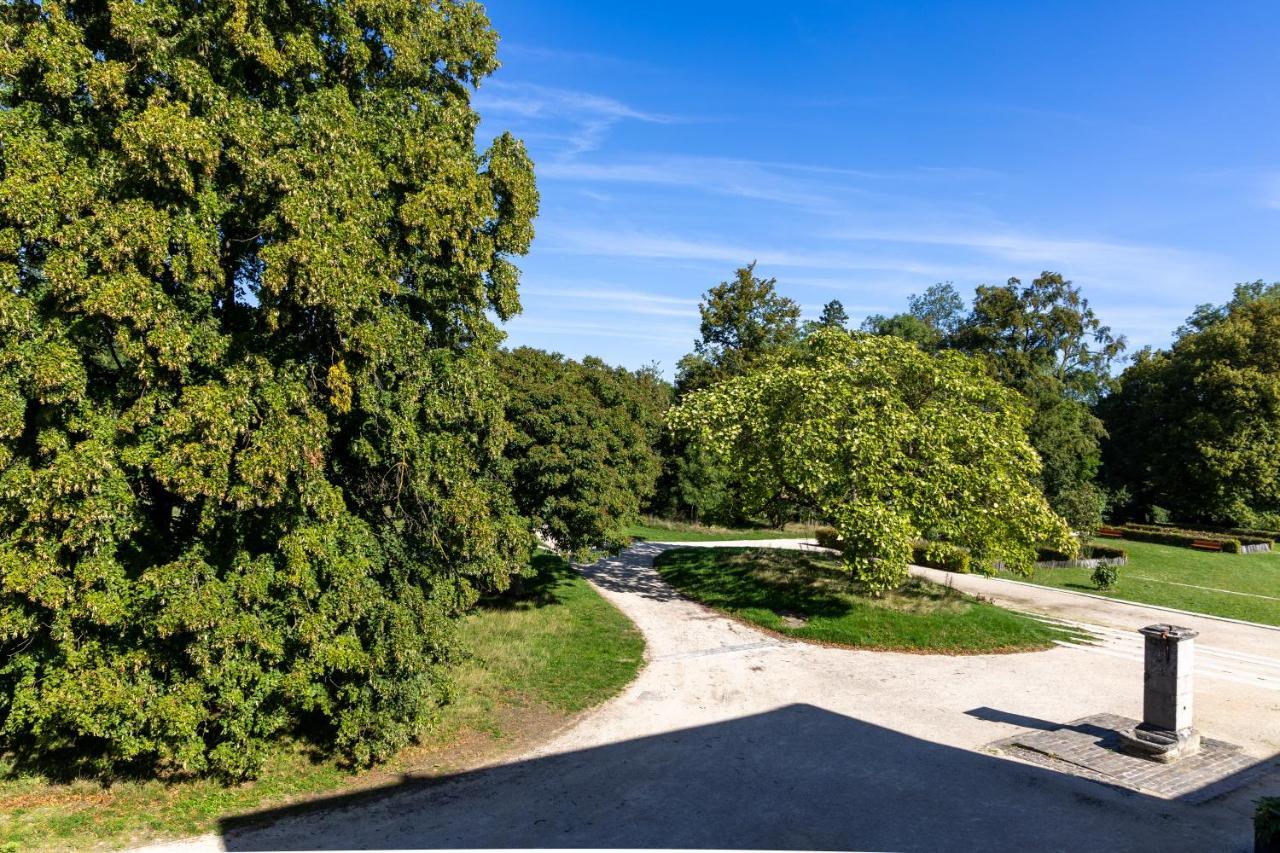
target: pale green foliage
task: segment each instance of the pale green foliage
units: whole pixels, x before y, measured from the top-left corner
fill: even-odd
[[[978,361],[957,353],[928,354],[896,338],[818,330],[797,347],[779,351],[743,375],[690,395],[668,415],[670,425],[712,450],[738,472],[749,508],[782,498],[814,511],[835,526],[846,545],[849,568],[874,589],[888,589],[903,581],[914,540],[926,535],[969,548],[979,566],[1001,561],[1008,568],[1026,571],[1033,565],[1038,544],[1073,551],[1076,547],[1064,522],[1051,512],[1035,482],[1040,463],[1026,436],[1029,411],[1018,395],[989,378]]]
[[[519,309],[512,257],[528,250],[538,198],[523,145],[504,134],[484,153],[475,149],[471,88],[496,67],[496,36],[478,4],[411,0],[269,4],[226,0],[99,3],[15,0],[0,9],[0,613],[0,745],[26,758],[57,757],[66,770],[131,766],[242,775],[253,772],[275,737],[294,732],[361,762],[388,754],[421,733],[446,695],[452,618],[522,563],[528,541],[503,486],[503,451],[508,435],[490,353],[500,336],[488,313],[506,317]]]

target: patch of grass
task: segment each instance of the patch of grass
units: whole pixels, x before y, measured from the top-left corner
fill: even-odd
[[[641,523],[627,528],[625,532],[634,539],[671,542],[757,540],[805,537],[812,536],[816,525],[795,523],[779,528],[760,526],[733,528],[687,523],[649,516],[644,518]]]
[[[955,654],[1007,652],[1042,649],[1073,634],[1047,622],[985,603],[946,587],[917,579],[882,597],[872,597],[861,590],[835,558],[790,551],[738,548],[730,549],[678,549],[660,554],[655,564],[663,578],[691,598],[766,629],[794,638],[852,647]]]
[[[212,831],[220,818],[297,802],[340,791],[355,791],[395,782],[407,771],[419,776],[452,772],[561,727],[570,715],[613,696],[634,677],[642,661],[643,641],[636,628],[558,557],[542,553],[533,560],[534,576],[523,578],[512,593],[484,601],[459,627],[471,657],[456,669],[457,700],[442,711],[438,727],[427,740],[374,769],[354,774],[332,759],[316,757],[300,744],[283,744],[255,781],[229,787],[207,779],[168,784],[157,781],[120,781],[107,786],[95,780],[53,785],[38,776],[16,776],[0,760],[0,849],[78,849],[121,846]]]
[[[1029,578],[1013,577],[1019,580],[1076,591],[1084,591],[1124,600],[1280,626],[1280,552],[1249,554],[1229,554],[1199,551],[1181,547],[1125,540],[1123,546],[1129,555],[1128,565],[1118,567],[1118,580],[1113,588],[1099,591],[1091,581],[1089,568],[1039,569]]]

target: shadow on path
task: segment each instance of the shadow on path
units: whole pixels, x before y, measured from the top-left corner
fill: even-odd
[[[430,780],[407,780],[376,793],[333,797],[324,811],[284,809],[223,821],[224,842],[228,850],[380,848],[719,848],[1036,851],[1244,850],[1252,832],[1243,816],[1139,795],[1026,764],[929,742],[809,705],[798,704],[743,718]]]
[[[591,581],[602,588],[619,593],[635,594],[651,600],[662,602],[680,599],[680,595],[662,579],[651,563],[662,552],[680,547],[679,545],[639,542],[616,555],[605,557],[590,565],[580,567],[582,574]]]

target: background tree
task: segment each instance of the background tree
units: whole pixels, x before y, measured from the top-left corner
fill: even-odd
[[[1041,465],[1024,432],[1030,413],[1019,395],[988,377],[981,362],[958,353],[927,354],[914,345],[887,337],[845,334],[823,329],[797,347],[780,350],[744,374],[690,395],[667,415],[670,423],[733,467],[739,478],[748,508],[759,508],[780,497],[811,510],[832,523],[849,545],[847,557],[854,573],[873,589],[888,589],[904,580],[913,540],[926,533],[970,548],[981,563],[999,560],[1012,569],[1030,569],[1039,544],[1075,550],[1068,528],[1048,507],[1035,481]]]
[[[651,496],[662,463],[653,444],[661,431],[663,413],[670,400],[670,389],[649,371],[633,373],[589,357],[580,364],[560,355],[522,347],[501,355],[502,378],[507,390],[506,414],[515,434],[507,449],[516,503],[538,533],[550,538],[558,547],[576,553],[593,547],[616,548],[628,543],[624,528],[636,521],[641,504]]]
[[[1130,513],[1141,515],[1163,506],[1183,521],[1272,526],[1280,524],[1280,285],[1240,284],[1231,300],[1220,307],[1198,307],[1169,351],[1142,350],[1120,377],[1119,389],[1099,406],[1110,436],[1106,446],[1106,467],[1109,480],[1134,495]]]
[[[736,271],[733,281],[721,283],[707,291],[700,304],[700,335],[692,352],[681,359],[677,366],[676,397],[741,373],[772,350],[794,344],[800,336],[798,304],[776,292],[776,280],[755,277],[753,263]],[[730,470],[711,455],[689,445],[683,436],[669,434],[663,442],[664,467],[652,508],[665,514],[689,518],[695,521],[727,524],[746,523]]]
[[[694,352],[681,359],[677,371],[677,387],[681,393],[707,386],[728,377],[740,375],[769,350],[795,342],[799,335],[800,308],[793,300],[776,294],[776,279],[764,279],[754,276],[755,262],[737,270],[734,279],[711,288],[700,303],[700,338],[694,343]]]
[[[0,747],[24,760],[55,756],[68,772],[129,766],[241,775],[254,772],[276,736],[291,732],[362,762],[389,754],[422,732],[447,694],[453,617],[525,562],[527,539],[502,482],[506,426],[491,354],[499,335],[489,316],[507,318],[519,309],[512,256],[528,250],[537,203],[531,166],[520,143],[505,134],[477,153],[471,89],[495,68],[496,36],[477,3],[307,3],[249,7],[224,0],[71,5],[17,0],[0,11],[0,570]]]
[[[874,334],[892,336],[913,342],[928,351],[934,351],[947,345],[965,319],[964,302],[951,282],[933,284],[923,294],[910,296],[908,300],[908,311],[890,316],[876,314],[866,318],[862,325],[863,329]]]
[[[804,325],[804,334],[808,335],[821,328],[832,328],[840,330],[846,330],[849,318],[840,300],[834,299],[824,305],[819,317],[816,321],[807,321]]]
[[[1095,483],[1101,460],[1100,441],[1106,431],[1091,409],[1111,385],[1111,365],[1124,348],[1124,337],[1114,337],[1108,327],[1102,325],[1079,290],[1058,273],[1044,272],[1025,288],[1016,277],[1003,286],[979,286],[971,313],[952,335],[951,346],[984,357],[996,378],[1025,395],[1035,410],[1029,429],[1030,440],[1043,460],[1042,484],[1051,505],[1078,530],[1087,530],[1100,523],[1107,496]]]

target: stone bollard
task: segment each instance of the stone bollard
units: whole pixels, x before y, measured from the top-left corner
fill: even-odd
[[[1120,733],[1125,747],[1131,751],[1160,762],[1171,762],[1196,753],[1200,747],[1200,734],[1193,726],[1193,684],[1194,642],[1197,632],[1187,628],[1159,623],[1139,630],[1145,636],[1144,673],[1143,723]]]

